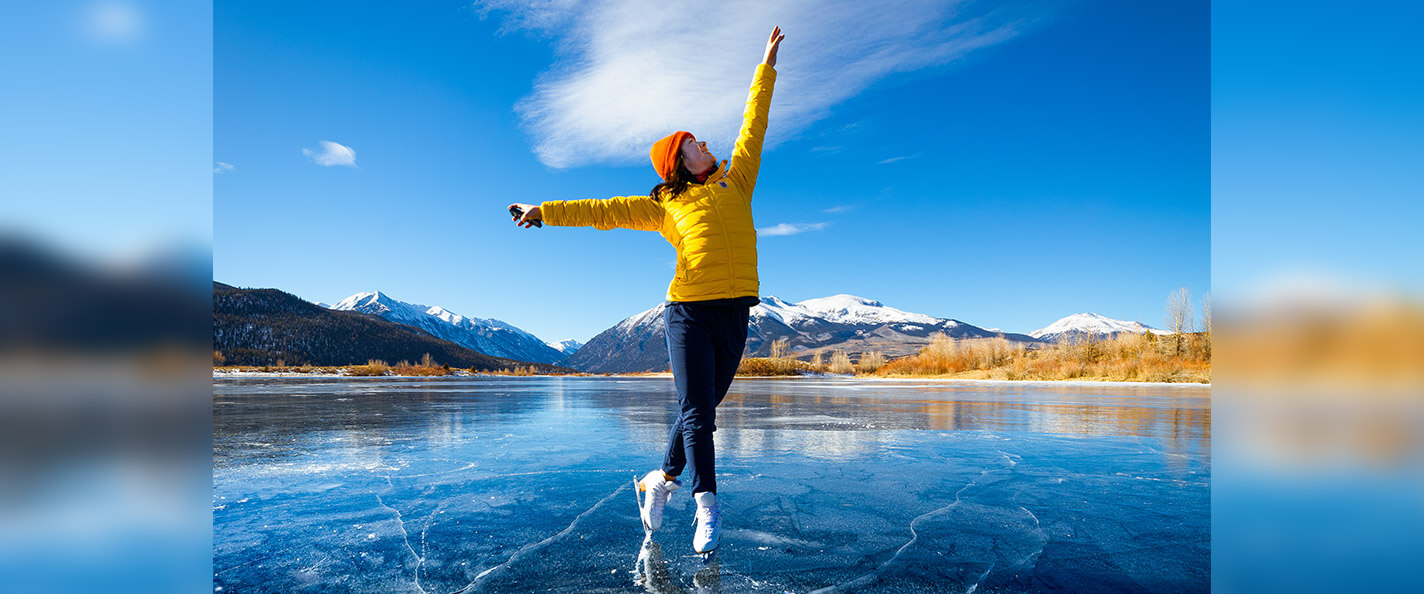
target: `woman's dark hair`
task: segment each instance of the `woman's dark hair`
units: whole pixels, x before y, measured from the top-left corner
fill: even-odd
[[[650,192],[650,196],[659,203],[665,195],[670,198],[675,199],[685,192],[691,183],[696,178],[685,166],[680,152],[675,158],[674,169],[670,179],[654,186]]]
[[[654,186],[650,192],[650,196],[656,201],[660,202],[665,196],[672,199],[676,199],[687,190],[691,183],[698,181],[698,176],[691,173],[684,164],[680,151],[675,158],[674,170],[669,180]],[[707,172],[708,177],[717,170],[718,165],[714,163],[712,169]]]

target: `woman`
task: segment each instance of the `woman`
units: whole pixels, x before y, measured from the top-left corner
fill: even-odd
[[[663,508],[670,494],[683,484],[677,478],[690,463],[691,488],[697,508],[693,546],[697,553],[711,553],[719,544],[720,509],[717,503],[713,438],[716,408],[728,390],[739,365],[746,340],[749,309],[759,302],[756,242],[751,206],[776,73],[774,69],[779,45],[784,38],[777,26],[767,42],[763,63],[757,67],[730,165],[724,160],[720,169],[716,158],[690,133],[681,130],[654,143],[649,156],[662,181],[646,196],[617,197],[603,200],[549,201],[540,205],[512,204],[524,213],[514,223],[528,228],[538,221],[556,226],[590,226],[601,229],[626,228],[660,232],[677,250],[676,274],[668,289],[664,319],[669,354],[681,412],[669,435],[669,443],[662,466],[637,481],[644,529],[650,532],[660,528]]]

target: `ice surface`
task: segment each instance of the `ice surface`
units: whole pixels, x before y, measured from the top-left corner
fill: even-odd
[[[675,410],[673,382],[664,378],[251,378],[214,380],[214,586],[225,592],[769,591],[964,592],[1057,591],[1206,591],[1209,573],[1210,410],[1208,389],[872,381],[847,379],[737,380],[717,415],[719,501],[725,513],[721,548],[709,564],[691,550],[693,504],[683,489],[672,495],[663,527],[645,543],[631,481],[657,466]]]

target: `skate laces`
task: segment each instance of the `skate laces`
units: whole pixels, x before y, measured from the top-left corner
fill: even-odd
[[[648,489],[652,508],[656,510],[664,507],[675,487],[670,481],[655,481]]]
[[[720,506],[699,507],[699,515],[704,520],[701,527],[704,536],[710,538],[713,533],[717,530],[720,522]]]

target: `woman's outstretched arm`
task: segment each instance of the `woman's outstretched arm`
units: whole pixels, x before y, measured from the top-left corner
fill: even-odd
[[[528,228],[537,220],[553,226],[588,226],[604,230],[619,228],[653,231],[660,231],[665,211],[661,205],[648,196],[613,197],[615,198],[560,201],[547,201],[537,205],[517,203],[509,205],[523,209],[524,216],[516,219],[513,223]]]
[[[775,66],[780,43],[784,38],[778,26],[773,30],[766,46],[763,63],[757,67],[745,109],[742,126],[733,149],[728,175],[743,189],[746,196],[750,199],[759,172],[760,160],[776,76]]]

